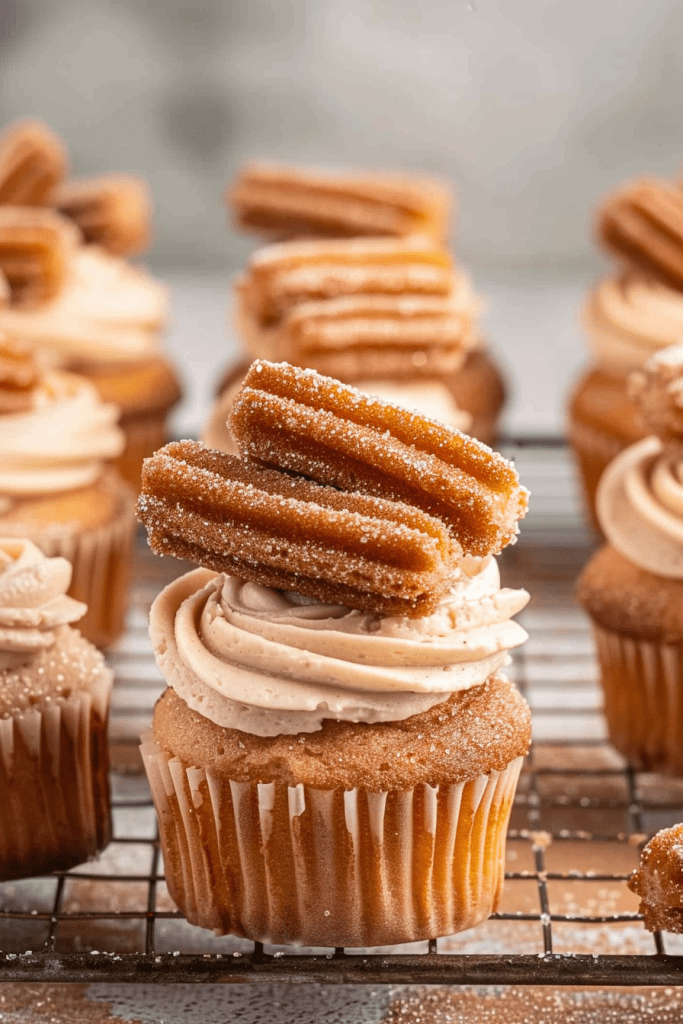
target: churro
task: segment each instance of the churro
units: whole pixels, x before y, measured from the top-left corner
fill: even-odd
[[[628,264],[678,290],[683,290],[683,190],[675,184],[653,178],[629,183],[604,201],[597,214],[597,230],[599,239],[605,247]]]
[[[517,536],[517,521],[526,513],[528,495],[511,463],[476,440],[433,420],[364,394],[333,379],[283,363],[276,364],[258,360],[252,366],[232,407],[229,425],[241,454],[269,465],[294,472],[347,491],[358,491],[412,504],[444,522],[465,553],[480,556],[497,553]]]
[[[323,601],[386,614],[425,615],[433,611],[458,571],[456,563],[461,553],[441,522],[415,507],[371,496],[347,493],[204,447],[200,442],[184,441],[168,444],[144,463],[137,518],[147,527],[150,545],[155,552],[188,559],[214,571],[229,573],[249,581],[303,594]]]
[[[74,221],[80,229],[86,242],[98,244],[114,255],[125,256],[139,253],[149,246],[151,231],[151,200],[146,182],[140,176],[128,174],[112,174],[92,178],[74,179],[65,182],[53,196],[52,202],[60,212]]]
[[[333,173],[260,163],[253,163],[243,168],[225,195],[238,227],[277,238],[312,236],[333,237],[426,234],[443,241],[448,234],[448,220],[451,197],[448,188],[441,182],[421,176],[376,173],[372,174]]]
[[[51,299],[59,293],[65,281],[80,238],[78,230],[69,220],[55,211],[40,207],[33,208],[21,206],[0,206],[0,270],[9,285],[12,305],[34,305]]]
[[[65,176],[68,166],[68,157],[63,143],[45,124],[36,120],[22,120],[9,125],[0,136],[0,205],[15,205],[38,206],[47,202],[52,191]]]

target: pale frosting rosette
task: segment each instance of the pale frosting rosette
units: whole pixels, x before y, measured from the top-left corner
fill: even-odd
[[[44,375],[33,392],[32,408],[27,411],[0,415],[0,495],[7,497],[25,497],[71,490],[91,484],[101,476],[105,462],[117,457],[123,449],[126,439],[117,424],[119,412],[115,405],[103,403],[93,385],[83,378],[66,373],[52,372]]]
[[[477,686],[508,661],[508,651],[526,640],[525,630],[510,619],[529,601],[526,591],[501,589],[497,564],[490,558],[475,576],[462,576],[434,614],[423,618],[387,617],[324,604],[203,569],[193,571],[168,586],[153,603],[149,631],[161,672],[185,703],[218,725],[262,736],[311,732],[320,728],[324,719],[371,723],[406,719],[446,700],[454,692]]]
[[[47,558],[31,541],[0,538],[0,671],[16,668],[31,661],[38,654],[55,643],[59,628],[82,618],[86,611],[86,605],[73,599],[66,594],[71,581],[71,564],[62,557]]]
[[[653,353],[660,349],[676,343],[683,339],[683,293],[673,290],[654,280],[625,274],[624,276],[605,278],[590,293],[584,315],[584,320],[590,346],[596,361],[604,369],[623,374],[642,366]]]
[[[167,317],[168,293],[167,287],[144,271],[94,245],[80,247],[76,254],[65,286],[56,298],[38,307],[29,309],[0,308],[0,327],[7,335],[36,345],[53,365],[68,368],[77,363],[120,363],[152,357],[158,352],[158,334]]]

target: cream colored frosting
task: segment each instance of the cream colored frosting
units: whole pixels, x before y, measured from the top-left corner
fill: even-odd
[[[597,495],[597,512],[600,524],[608,540],[618,551],[635,564],[650,572],[668,578],[683,579],[683,449],[675,445],[665,445],[658,437],[649,437],[619,453],[601,477]]]
[[[262,736],[316,731],[325,719],[365,722],[401,721],[446,700],[452,693],[478,685],[508,661],[508,651],[526,640],[526,632],[510,618],[527,604],[527,592],[500,588],[497,564],[491,558],[477,575],[460,579],[433,615],[424,618],[386,617],[323,604],[199,568],[168,586],[153,603],[149,631],[163,676],[189,706],[217,724]]]
[[[590,293],[584,315],[584,320],[590,346],[596,361],[602,367],[622,374],[642,366],[650,355],[660,349],[681,341],[683,337],[683,293],[673,290],[658,282],[645,278],[627,275],[622,277],[603,279]]]
[[[70,490],[88,485],[98,479],[103,470],[105,461],[117,457],[123,450],[125,439],[117,424],[119,412],[116,406],[102,402],[96,389],[86,380],[75,375],[58,372],[44,374],[33,395],[33,407],[27,412],[0,414],[0,496],[23,497]]]
[[[42,651],[55,643],[58,627],[80,620],[86,611],[86,605],[66,595],[71,579],[72,570],[69,562],[62,557],[48,558],[31,541],[0,538],[0,670],[13,669],[30,661]]]
[[[144,271],[90,244],[78,250],[65,286],[56,298],[36,308],[0,308],[0,328],[9,335],[39,346],[54,366],[68,368],[77,363],[119,362],[134,361],[154,355],[158,352],[158,332],[167,318],[168,288]]]
[[[466,410],[459,409],[449,389],[440,381],[414,381],[407,383],[396,381],[383,381],[372,380],[360,382],[354,385],[362,392],[379,397],[383,400],[439,421],[449,426],[466,432],[471,425],[472,417]]]

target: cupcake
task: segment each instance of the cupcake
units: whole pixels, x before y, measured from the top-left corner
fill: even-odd
[[[158,815],[168,891],[191,923],[265,942],[354,947],[406,942],[461,931],[490,916],[500,897],[507,826],[519,771],[530,740],[529,708],[502,672],[510,650],[526,638],[512,617],[526,605],[527,593],[501,588],[494,553],[513,538],[527,499],[510,464],[474,440],[310,371],[257,361],[233,407],[231,423],[242,456],[219,453],[192,441],[169,445],[146,463],[138,508],[155,552],[193,557],[204,565],[166,587],[152,606],[150,633],[158,663],[169,685],[159,701],[142,751]]]
[[[628,376],[657,351],[679,342],[683,335],[683,235],[677,242],[672,232],[677,206],[681,206],[678,189],[666,182],[628,184],[604,200],[596,216],[596,231],[599,242],[620,263],[620,269],[597,284],[588,295],[583,314],[583,324],[590,352],[590,364],[575,386],[569,399],[568,436],[575,454],[590,519],[596,528],[595,501],[598,482],[605,468],[619,452],[647,435],[637,404],[628,395]],[[677,278],[662,254],[677,254],[682,270]],[[657,229],[657,214],[664,218]]]
[[[444,249],[425,237],[398,239],[367,238],[283,243],[257,251],[235,286],[234,313],[236,333],[247,355],[281,360],[317,370],[459,428],[463,428],[488,443],[494,440],[504,396],[502,379],[490,356],[484,351],[478,320],[480,304],[469,281]],[[206,438],[222,447],[230,444],[222,425],[232,392],[239,387],[248,366],[244,361],[229,369],[221,384],[218,407],[213,410]]]
[[[101,654],[70,625],[82,617],[86,607],[66,595],[71,573],[69,563],[61,557],[48,558],[28,540],[0,538],[0,830],[0,881],[64,870],[95,856],[109,841],[111,834],[109,801],[107,727],[112,675]]]
[[[64,556],[74,567],[69,595],[89,606],[79,626],[85,637],[98,646],[108,646],[123,630],[134,529],[134,493],[110,463],[121,453],[125,440],[117,425],[118,409],[102,403],[94,386],[82,377],[58,371],[41,372],[30,350],[6,340],[0,342],[0,535],[31,539],[47,556]]]
[[[683,775],[683,539],[683,346],[675,346],[652,356],[633,384],[645,426],[652,434],[621,452],[601,477],[597,495],[597,516],[607,541],[586,566],[578,582],[577,597],[591,618],[599,659],[605,711],[611,742],[635,768]]]
[[[104,402],[112,402],[119,406],[126,445],[115,462],[123,476],[138,490],[142,460],[167,440],[169,413],[180,398],[180,385],[175,371],[161,349],[160,334],[167,316],[168,295],[166,287],[142,270],[94,245],[80,245],[73,255],[64,286],[54,298],[30,309],[13,306],[0,310],[0,329],[10,337],[31,343],[46,365],[86,377],[97,390]]]

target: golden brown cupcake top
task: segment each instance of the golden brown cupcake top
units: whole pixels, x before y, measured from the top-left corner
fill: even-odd
[[[642,371],[635,371],[630,378],[630,395],[639,403],[647,431],[659,436],[664,442],[683,442],[683,345],[675,345],[667,348],[652,356],[645,365]]]
[[[602,245],[632,268],[660,280],[674,289],[683,290],[683,190],[676,184],[656,178],[647,178],[627,183],[604,200],[596,214],[596,232]]]
[[[46,203],[52,191],[65,176],[68,165],[66,149],[59,137],[40,121],[28,119],[15,122],[7,127],[0,137],[0,204],[36,206]]]
[[[651,932],[659,929],[676,932],[683,932],[683,823],[658,832],[642,850],[640,864],[629,880],[627,886],[641,898],[640,910],[643,915],[645,925]]]
[[[238,227],[275,238],[372,236],[403,236],[422,232],[443,241],[447,237],[449,208],[452,201],[450,191],[442,182],[419,175],[384,173],[329,172],[258,162],[242,168],[225,196]]]

